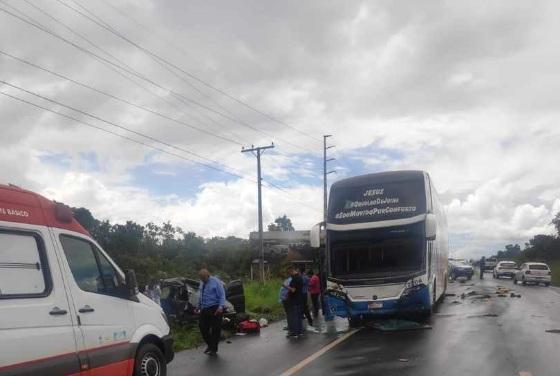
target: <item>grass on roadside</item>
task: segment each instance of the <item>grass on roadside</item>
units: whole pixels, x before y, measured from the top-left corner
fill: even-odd
[[[173,336],[174,340],[174,351],[176,352],[196,347],[203,343],[202,337],[199,330],[196,322],[192,324],[171,324],[171,332]]]
[[[249,281],[244,284],[247,312],[257,319],[263,317],[270,321],[275,321],[284,317],[284,312],[283,307],[278,300],[279,291],[282,281],[278,279],[274,279],[265,282],[264,284],[258,281]]]
[[[552,273],[552,284],[555,286],[560,286],[560,260],[558,261],[553,262],[548,266],[550,266]]]

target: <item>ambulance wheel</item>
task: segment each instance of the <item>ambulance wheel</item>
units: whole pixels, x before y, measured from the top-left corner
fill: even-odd
[[[137,353],[135,360],[134,376],[166,376],[166,367],[167,365],[163,354],[160,348],[154,344],[148,343],[141,346]]]

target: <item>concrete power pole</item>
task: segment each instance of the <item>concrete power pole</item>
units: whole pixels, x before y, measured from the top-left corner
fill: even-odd
[[[323,181],[324,185],[323,212],[323,219],[326,226],[327,216],[327,175],[336,172],[334,171],[327,171],[327,162],[335,160],[335,158],[327,158],[327,150],[334,147],[335,145],[327,146],[327,139],[333,135],[324,135],[323,138]]]
[[[263,228],[262,217],[262,190],[261,186],[262,182],[261,173],[261,155],[266,149],[270,149],[274,148],[273,142],[271,145],[262,147],[255,147],[251,144],[251,148],[242,147],[241,153],[252,152],[257,158],[258,189],[258,215],[259,237],[260,264],[261,280],[264,284],[265,279],[264,256]]]

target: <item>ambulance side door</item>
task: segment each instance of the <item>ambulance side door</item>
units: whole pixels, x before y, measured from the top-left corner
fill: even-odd
[[[68,276],[68,287],[77,316],[78,323],[83,339],[80,345],[80,354],[86,354],[91,375],[100,375],[109,373],[113,376],[128,375],[130,371],[130,361],[134,358],[135,346],[129,342],[135,330],[135,319],[130,305],[131,301],[125,298],[126,292],[123,276],[95,242],[86,236],[54,228],[53,232],[60,250],[60,253],[64,259],[63,266]]]

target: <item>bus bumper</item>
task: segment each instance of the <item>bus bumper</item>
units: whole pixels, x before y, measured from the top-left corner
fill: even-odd
[[[400,297],[370,301],[352,301],[337,294],[335,295],[327,294],[325,299],[331,316],[348,317],[352,318],[371,319],[386,317],[394,317],[425,313],[431,309],[431,303],[429,287],[425,285],[421,285],[405,291]]]

